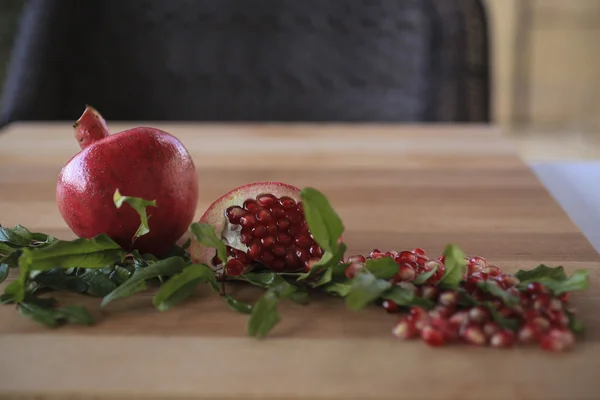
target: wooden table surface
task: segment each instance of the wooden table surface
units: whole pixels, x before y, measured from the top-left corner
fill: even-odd
[[[456,346],[433,350],[419,341],[401,343],[390,334],[395,318],[376,308],[354,312],[345,309],[341,301],[331,298],[316,298],[306,307],[282,303],[283,321],[265,341],[245,337],[246,316],[232,312],[217,298],[201,290],[193,299],[163,314],[153,310],[149,293],[99,309],[97,301],[68,295],[59,299],[87,303],[99,319],[96,327],[69,327],[47,330],[19,316],[13,307],[0,306],[0,398],[14,397],[44,399],[99,398],[346,399],[600,399],[600,318],[599,255],[495,128],[484,127],[337,125],[209,125],[145,123],[170,131],[182,140],[196,161],[200,183],[198,215],[218,196],[233,187],[257,180],[280,180],[299,186],[316,186],[328,196],[344,220],[349,253],[364,253],[373,248],[402,250],[423,247],[430,253],[440,253],[447,242],[459,244],[469,255],[480,255],[510,271],[542,264],[563,265],[566,269],[591,268],[591,288],[573,299],[589,332],[570,354],[548,354],[534,347],[502,350]],[[53,198],[58,171],[78,149],[69,124],[15,124],[0,134],[0,222],[4,225],[19,224],[63,238],[74,238],[58,214]],[[258,292],[245,288],[235,288],[241,298],[255,298]],[[108,123],[113,132],[139,124]]]

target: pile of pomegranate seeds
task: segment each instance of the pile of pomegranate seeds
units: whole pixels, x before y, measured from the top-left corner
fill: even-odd
[[[538,282],[532,282],[524,289],[518,290],[519,279],[515,275],[503,273],[498,266],[489,265],[483,257],[467,257],[467,271],[458,290],[443,290],[437,285],[444,272],[444,257],[430,260],[421,248],[410,251],[394,252],[382,252],[375,249],[368,257],[354,256],[349,258],[345,276],[352,278],[363,268],[366,260],[392,256],[398,265],[398,273],[390,281],[395,284],[413,290],[415,296],[435,302],[431,310],[412,306],[408,315],[402,316],[391,331],[397,338],[404,339],[420,338],[430,346],[440,346],[460,342],[478,346],[489,346],[497,348],[509,348],[519,344],[538,344],[543,350],[562,351],[570,349],[576,340],[569,326],[567,295],[553,296],[545,286]],[[391,300],[384,300],[380,305],[390,313],[399,313],[401,308]],[[436,273],[414,285],[420,275],[428,273],[437,267]],[[467,300],[461,298],[461,292],[466,295]],[[485,282],[485,291],[479,282]]]
[[[241,226],[241,242],[248,247],[248,252],[229,248],[231,258],[226,265],[228,275],[240,275],[248,265],[256,261],[276,272],[302,271],[307,267],[311,259],[320,259],[324,252],[316,243],[309,231],[304,215],[302,204],[288,197],[278,198],[271,194],[260,194],[254,199],[247,199],[242,206],[231,206],[224,212],[230,224]]]

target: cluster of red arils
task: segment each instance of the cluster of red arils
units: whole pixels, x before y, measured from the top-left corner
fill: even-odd
[[[366,260],[392,256],[398,265],[398,273],[391,279],[392,283],[412,289],[415,295],[434,302],[435,306],[430,310],[413,306],[407,315],[402,316],[391,331],[399,339],[411,339],[419,337],[428,345],[441,346],[453,343],[463,343],[479,346],[489,346],[499,348],[509,348],[519,344],[538,344],[543,350],[562,351],[570,349],[576,340],[569,326],[567,295],[553,296],[545,286],[538,282],[533,282],[518,290],[519,279],[513,274],[503,273],[499,266],[489,265],[483,257],[466,257],[467,270],[463,277],[459,290],[444,290],[437,285],[444,274],[444,256],[430,260],[423,249],[418,248],[411,251],[391,252],[372,251],[368,257],[354,256],[349,258],[350,263],[346,271],[347,277],[352,278],[364,265]],[[380,304],[390,313],[401,313],[401,307],[389,300],[385,300]],[[416,285],[412,283],[420,275],[431,271],[437,267],[437,271],[426,280]],[[460,291],[469,297],[471,304],[463,304],[460,300]],[[481,289],[479,282],[498,287],[493,291]],[[505,300],[507,296],[512,299],[510,303]],[[506,296],[497,296],[500,292]]]

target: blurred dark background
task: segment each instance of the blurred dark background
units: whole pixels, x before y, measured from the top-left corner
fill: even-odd
[[[0,109],[0,124],[24,120],[75,120],[87,104],[94,105],[108,120],[282,121],[490,122],[490,48],[486,10],[480,0],[175,0],[168,1],[153,0],[1,0],[0,78],[3,82]]]

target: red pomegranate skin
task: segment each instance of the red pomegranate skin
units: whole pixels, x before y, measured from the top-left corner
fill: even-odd
[[[194,218],[198,197],[198,180],[193,161],[183,144],[169,133],[149,127],[140,127],[109,135],[104,119],[89,106],[75,125],[75,135],[82,148],[63,168],[59,174],[56,191],[56,200],[61,216],[78,237],[90,238],[102,233],[106,234],[127,250],[137,249],[141,252],[161,256],[185,233]],[[124,195],[156,200],[156,207],[147,207],[150,232],[131,242],[140,224],[140,217],[134,209],[125,203],[117,210],[113,200],[113,195],[117,189]]]

